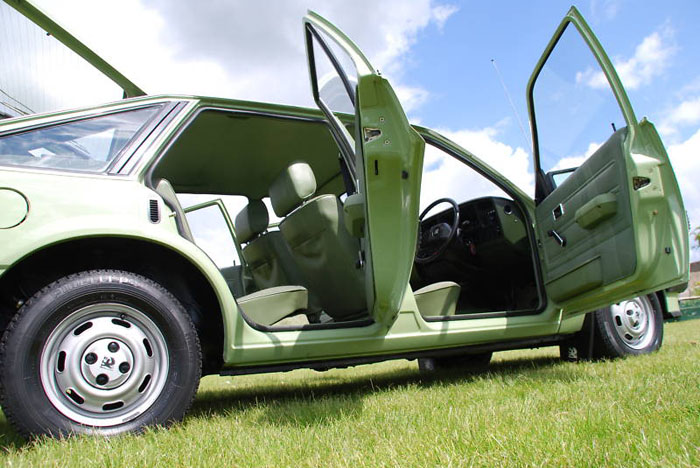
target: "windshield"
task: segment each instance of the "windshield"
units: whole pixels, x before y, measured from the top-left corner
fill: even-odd
[[[161,106],[150,107],[105,115],[88,119],[50,126],[0,137],[0,164],[6,165],[35,167],[78,171],[99,172],[106,170],[113,161],[146,123],[160,110]]]

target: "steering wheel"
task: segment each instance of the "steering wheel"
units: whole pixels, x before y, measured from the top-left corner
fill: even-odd
[[[415,263],[424,264],[434,261],[440,257],[454,238],[458,231],[459,221],[459,206],[452,198],[441,198],[431,203],[419,216],[418,241],[417,250],[415,258]],[[423,232],[422,225],[422,221],[431,209],[441,203],[447,203],[451,204],[453,216],[451,225],[445,222],[439,223],[431,227],[427,232]]]

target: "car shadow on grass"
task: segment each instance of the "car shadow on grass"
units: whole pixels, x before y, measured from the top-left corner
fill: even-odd
[[[414,366],[382,372],[368,368],[367,376],[347,375],[336,372],[329,376],[319,372],[318,378],[310,378],[291,383],[282,380],[274,383],[248,386],[244,388],[208,390],[199,394],[187,417],[204,418],[211,416],[229,416],[249,410],[260,410],[260,423],[278,426],[301,426],[324,425],[341,418],[353,418],[361,414],[366,396],[382,392],[388,392],[412,386],[424,388],[456,384],[469,384],[478,380],[500,379],[512,375],[522,375],[537,381],[572,382],[586,377],[572,366],[562,363],[559,359],[542,357],[493,362],[486,370],[478,372],[458,371],[439,371],[426,375],[420,373]],[[15,431],[5,417],[0,414],[0,451],[13,451],[36,443],[24,439]]]
[[[586,377],[557,358],[543,357],[493,362],[486,370],[470,372],[462,370],[438,371],[428,374],[421,374],[415,366],[383,372],[369,371],[367,376],[353,376],[345,377],[337,373],[325,379],[322,375],[292,383],[254,385],[243,388],[208,390],[199,394],[189,414],[192,417],[223,416],[230,417],[241,411],[260,410],[259,422],[274,425],[289,425],[300,426],[323,425],[340,418],[351,418],[360,414],[362,410],[364,397],[372,394],[397,390],[411,386],[424,388],[456,384],[469,384],[478,380],[500,379],[512,375],[522,375],[537,381],[570,382]]]
[[[21,437],[12,427],[6,417],[3,414],[0,418],[0,450],[3,452],[17,450],[29,444],[30,442]]]

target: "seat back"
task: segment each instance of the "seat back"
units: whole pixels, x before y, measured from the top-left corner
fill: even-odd
[[[261,200],[253,200],[238,213],[234,222],[237,238],[244,245],[242,252],[256,285],[260,289],[289,285],[298,285],[305,286],[306,282],[294,261],[290,252],[279,231],[267,232],[269,217],[267,209]]]
[[[367,309],[363,270],[358,267],[359,253],[359,242],[348,233],[344,224],[342,207],[337,197],[333,195],[322,195],[312,198],[316,188],[315,177],[309,165],[301,161],[291,165],[276,178],[270,189],[270,197],[276,216],[284,218],[279,227],[281,233],[296,263],[308,281],[309,291],[318,297],[325,312],[336,320],[347,320],[367,316]]]
[[[194,243],[195,241],[187,220],[186,215],[179,202],[172,186],[167,179],[160,179],[155,185],[155,190],[162,198],[165,203],[175,214],[175,218],[178,231],[181,236]]]

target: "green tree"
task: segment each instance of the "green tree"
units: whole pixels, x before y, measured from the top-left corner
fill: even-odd
[[[700,225],[691,232],[691,237],[695,245],[692,246],[693,249],[700,249]],[[690,285],[691,291],[692,296],[700,296],[700,281]]]

